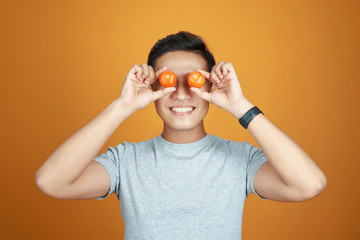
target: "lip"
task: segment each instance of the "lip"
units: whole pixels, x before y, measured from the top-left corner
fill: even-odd
[[[168,108],[171,113],[176,116],[186,116],[192,114],[196,108],[196,107],[189,105],[176,105],[172,106]],[[193,108],[193,110],[189,112],[175,112],[170,109],[174,107],[179,108],[185,108],[189,107]]]
[[[170,106],[169,109],[173,108],[174,107],[179,108],[183,108],[190,107],[195,108],[195,106],[187,105],[173,105],[175,106]]]

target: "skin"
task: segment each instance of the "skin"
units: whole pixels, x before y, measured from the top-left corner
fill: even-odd
[[[129,115],[155,101],[156,110],[164,124],[162,136],[165,140],[174,143],[190,143],[202,139],[206,134],[203,123],[204,118],[208,111],[209,103],[216,105],[234,116],[238,120],[250,109],[254,106],[243,94],[237,75],[232,64],[221,61],[208,72],[206,68],[206,61],[200,56],[195,53],[180,51],[175,51],[164,54],[157,59],[155,70],[150,66],[144,64],[140,66],[135,64],[127,75],[118,103],[123,111]],[[274,124],[263,114],[258,114],[250,123],[247,129],[257,142],[269,161],[260,167],[254,180],[255,190],[263,197],[277,201],[304,201],[320,194],[326,186],[326,177],[315,163],[298,144]],[[177,75],[178,81],[175,87],[163,88],[158,82],[159,75],[166,69],[174,71]],[[201,89],[189,87],[186,82],[186,78],[189,73],[196,70],[200,71],[205,77],[207,81]],[[168,107],[184,104],[194,106],[195,110],[189,116],[175,116]]]
[[[127,118],[137,111],[154,102],[157,112],[164,123],[162,135],[165,140],[175,143],[190,143],[201,139],[206,135],[203,120],[208,111],[210,102],[233,115],[237,121],[253,106],[243,95],[239,80],[231,63],[221,61],[208,72],[206,68],[206,62],[201,56],[194,53],[179,51],[167,53],[157,59],[155,70],[146,64],[139,65],[135,64],[130,70],[126,77],[119,97],[108,106],[103,112],[68,139],[52,154],[38,171],[36,175],[37,186],[45,193],[58,199],[87,199],[103,196],[109,191],[110,183],[106,170],[98,163],[92,160],[118,126]],[[322,171],[300,146],[284,132],[275,125],[263,114],[258,114],[250,123],[247,129],[257,142],[269,161],[261,166],[257,172],[254,181],[254,187],[257,193],[266,198],[277,201],[304,201],[319,195],[326,187],[326,177]],[[159,75],[168,68],[178,74],[178,82],[175,87],[163,88],[158,82]],[[189,87],[186,82],[187,74],[195,70],[202,72],[207,80],[205,84],[201,89]],[[183,104],[194,106],[195,110],[187,116],[174,115],[168,107]]]
[[[195,53],[183,51],[176,51],[172,52],[168,52],[157,59],[156,64],[155,71],[164,68],[171,70],[177,75],[177,81],[175,86],[176,90],[169,94],[155,101],[155,107],[159,116],[163,121],[163,128],[162,137],[170,142],[177,143],[189,143],[199,140],[205,136],[206,134],[204,127],[203,120],[207,113],[209,108],[209,102],[198,97],[189,87],[187,81],[188,74],[198,69],[207,69],[207,64],[204,58],[200,55]],[[170,107],[179,105],[190,106],[188,105],[195,107],[191,114],[186,116],[177,116],[171,111]],[[211,81],[207,81],[201,89],[201,91],[211,92]],[[157,80],[153,86],[154,90],[160,90],[165,88]]]
[[[253,105],[244,97],[234,69],[230,62],[226,63],[222,61],[216,65],[208,72],[206,61],[201,55],[192,52],[184,51],[173,51],[163,55],[156,60],[156,65],[154,69],[146,64],[139,65],[135,64],[130,70],[124,83],[120,96],[118,100],[125,110],[131,114],[138,110],[143,108],[152,102],[155,102],[155,108],[164,125],[162,136],[165,140],[174,143],[190,143],[202,139],[206,134],[203,123],[203,120],[208,111],[210,102],[230,113],[238,119],[250,109]],[[199,71],[206,77],[206,82],[202,88],[190,88],[187,83],[187,75],[193,71]],[[178,79],[174,87],[165,88],[159,83],[158,79],[160,74],[167,69],[174,71]],[[186,105],[195,107],[194,111],[188,116],[175,116],[169,107],[179,105]]]

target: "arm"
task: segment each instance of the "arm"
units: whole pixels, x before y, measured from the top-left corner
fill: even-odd
[[[324,174],[304,151],[301,147],[296,144],[293,140],[271,122],[262,114],[258,114],[249,124],[248,129],[257,142],[269,161],[261,166],[256,175],[254,181],[254,188],[260,195],[266,198],[278,201],[303,201],[315,197],[323,191],[326,185],[326,178]],[[210,92],[201,92],[199,89],[191,88],[197,96],[211,102],[232,114],[236,119],[240,119],[246,112],[254,106],[244,97],[241,87],[234,69],[231,63],[225,63],[222,61],[214,67],[210,73],[199,69],[214,86]]]
[[[133,66],[125,79],[120,96],[107,107],[96,117],[59,146],[48,158],[36,173],[35,178],[36,184],[41,191],[50,196],[62,199],[82,199],[100,197],[106,194],[110,186],[110,179],[104,167],[93,160],[96,156],[98,152],[112,134],[125,119],[138,110],[144,108],[151,102],[175,90],[170,88],[164,90],[152,91],[151,85],[158,77],[158,75],[165,69],[160,69],[156,74],[151,67],[144,64],[142,66],[136,65]]]
[[[124,106],[119,100],[115,100],[96,117],[91,121],[79,130],[64,142],[53,152],[39,169],[36,174],[36,183],[39,189],[48,195],[56,197],[76,180],[86,170],[91,163],[93,164],[92,168],[88,170],[93,174],[101,170],[102,166],[99,163],[92,163],[96,155],[101,148],[116,129],[127,117],[131,115],[132,111]],[[110,179],[106,178],[101,185],[107,184],[103,188],[108,188],[110,185]],[[106,176],[106,171],[102,171],[102,175],[100,172],[96,175]],[[101,186],[97,187],[102,194],[106,189],[101,189]],[[104,178],[100,176],[97,182]]]
[[[249,123],[248,130],[258,143],[260,147],[269,161],[260,167],[254,179],[254,187],[259,194],[266,198],[278,201],[302,201],[310,199],[320,194],[326,188],[326,176],[315,163],[297,143],[262,114],[259,114]],[[241,104],[246,107],[243,112],[237,112],[236,117],[241,118],[248,110],[254,106],[248,101],[245,98]]]

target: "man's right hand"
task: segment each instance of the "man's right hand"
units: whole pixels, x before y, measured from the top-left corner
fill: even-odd
[[[132,67],[127,75],[122,88],[119,99],[123,105],[129,107],[135,111],[145,108],[149,104],[154,101],[176,90],[175,87],[163,88],[154,92],[150,85],[153,84],[159,77],[159,76],[166,68],[159,69],[156,73],[152,67],[144,63],[140,66],[141,65],[136,64]]]

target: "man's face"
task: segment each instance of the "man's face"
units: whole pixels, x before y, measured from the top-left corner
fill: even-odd
[[[175,73],[177,77],[176,85],[174,86],[176,90],[168,95],[161,98],[155,101],[155,105],[157,113],[164,122],[164,128],[166,129],[170,128],[173,130],[177,130],[182,131],[194,129],[196,127],[202,127],[203,119],[208,112],[209,104],[208,102],[196,96],[190,89],[187,80],[188,74],[198,69],[207,70],[207,61],[200,55],[192,52],[180,51],[175,51],[173,52],[169,52],[163,55],[156,60],[156,64],[155,71],[165,67]],[[211,83],[207,80],[201,90],[210,92],[211,87]],[[154,84],[154,90],[164,89],[158,80]]]

